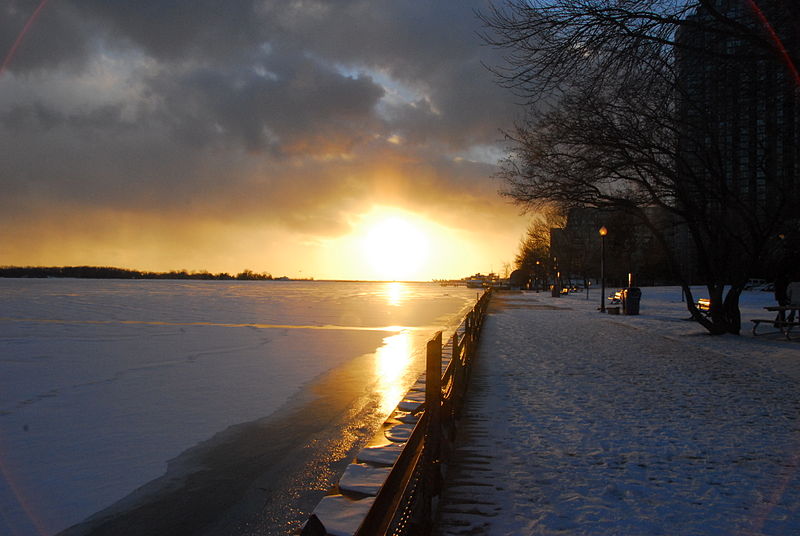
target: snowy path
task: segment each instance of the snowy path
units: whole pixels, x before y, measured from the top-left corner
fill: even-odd
[[[587,534],[664,535],[800,534],[800,390],[796,376],[782,372],[788,359],[800,361],[800,343],[747,338],[662,335],[652,317],[614,317],[597,313],[588,303],[572,298],[557,300],[543,294],[503,294],[493,297],[493,311],[486,323],[456,456],[441,503],[440,535],[473,534]],[[753,349],[753,361],[734,350]],[[688,321],[675,330],[698,330]]]

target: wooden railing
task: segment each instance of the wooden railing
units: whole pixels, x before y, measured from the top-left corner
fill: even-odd
[[[354,536],[393,536],[426,534],[430,530],[433,514],[433,499],[439,494],[443,477],[441,473],[442,463],[450,457],[455,436],[456,422],[462,407],[472,363],[491,292],[486,290],[449,340],[451,355],[447,368],[442,372],[442,332],[437,332],[427,344],[425,408],[402,452],[377,495],[369,511]]]

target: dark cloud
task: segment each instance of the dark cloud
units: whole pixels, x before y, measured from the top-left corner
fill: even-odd
[[[0,175],[6,195],[0,201],[7,214],[54,203],[158,212],[195,217],[277,223],[298,230],[331,234],[345,231],[345,213],[380,195],[434,213],[444,205],[450,213],[500,210],[491,180],[492,164],[455,158],[474,146],[494,143],[514,112],[509,95],[495,85],[480,61],[491,61],[492,51],[480,45],[474,11],[482,2],[437,2],[276,0],[221,2],[217,0],[63,0],[47,3],[0,82]],[[0,49],[8,50],[39,1],[10,0],[0,11]]]
[[[117,104],[106,105],[91,109],[83,113],[68,113],[38,101],[11,107],[0,115],[0,123],[7,130],[19,133],[23,131],[31,131],[37,134],[48,132],[58,129],[65,129],[78,136],[87,136],[89,131],[104,131],[110,128],[119,128],[124,122],[122,118],[122,106]]]
[[[367,77],[349,78],[298,53],[293,56],[282,56],[279,63],[268,58],[254,67],[232,71],[205,69],[193,71],[181,77],[167,76],[152,81],[152,85],[164,98],[163,112],[182,134],[195,141],[204,137],[211,141],[222,134],[242,144],[248,151],[271,150],[276,153],[298,153],[343,152],[362,135],[375,129],[374,109],[385,90]]]
[[[114,40],[126,40],[129,45],[139,47],[148,55],[166,63],[182,63],[188,61],[213,62],[249,54],[250,49],[263,41],[264,25],[257,13],[258,2],[241,0],[226,2],[214,0],[73,0],[73,8],[87,18],[99,20]]]
[[[74,11],[66,7],[45,6],[31,23],[29,31],[23,32],[26,26],[42,0],[5,0],[0,8],[0,61],[6,59],[16,41],[20,39],[19,46],[10,61],[9,68],[15,72],[22,73],[38,70],[52,69],[64,65],[74,68],[81,68],[88,54],[89,42],[83,21]]]

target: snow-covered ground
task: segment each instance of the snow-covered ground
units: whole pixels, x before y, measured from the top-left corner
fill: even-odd
[[[231,426],[268,416],[315,378],[360,356],[374,355],[363,381],[381,391],[387,413],[396,404],[408,386],[387,384],[385,379],[400,378],[417,348],[435,331],[460,319],[462,310],[474,303],[474,290],[394,283],[254,282],[42,280],[0,279],[0,534],[53,534],[112,504],[165,472],[167,461]]]
[[[595,290],[587,301],[584,293],[555,299],[543,293],[497,294],[485,327],[457,451],[443,498],[438,534],[537,535],[733,535],[800,535],[800,340],[787,341],[781,336],[751,337],[750,318],[772,318],[761,308],[774,304],[771,293],[747,292],[742,296],[743,336],[710,337],[698,324],[683,319],[689,317],[677,288],[644,288],[640,316],[601,315],[597,310],[600,297]]]

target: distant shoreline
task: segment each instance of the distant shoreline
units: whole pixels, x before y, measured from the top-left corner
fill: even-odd
[[[0,266],[0,278],[23,278],[36,279],[57,278],[134,280],[138,279],[157,280],[260,281],[338,282],[359,283],[429,283],[432,281],[357,280],[337,279],[291,278],[286,276],[274,277],[268,273],[256,273],[249,270],[233,275],[224,272],[215,274],[205,271],[184,271],[154,272],[112,267],[80,266],[50,267],[32,267]]]
[[[68,278],[91,279],[158,279],[229,280],[285,281],[291,280],[287,276],[275,277],[268,273],[257,273],[247,269],[235,275],[223,272],[214,274],[206,271],[190,272],[185,270],[164,272],[157,272],[111,267],[82,266],[46,267],[28,267],[4,266],[0,269],[0,277],[9,278]],[[314,279],[296,279],[306,281]]]

